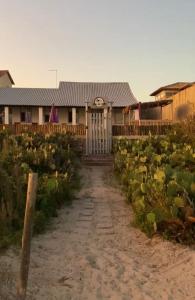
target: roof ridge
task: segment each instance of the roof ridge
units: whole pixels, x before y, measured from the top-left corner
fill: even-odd
[[[59,90],[59,88],[55,88],[43,87],[44,88],[40,87],[12,87],[12,90],[21,89],[26,90],[24,89],[28,90],[26,89],[30,90],[28,89],[35,90]],[[1,90],[4,89],[11,89],[7,87],[2,87]]]
[[[123,81],[117,82],[119,81],[113,82],[109,82],[105,81],[107,82],[92,81],[61,81],[58,83],[77,83],[75,84],[81,83],[85,83],[83,84],[87,83],[100,84],[122,84],[126,83],[128,84],[130,83],[126,81],[122,82]]]

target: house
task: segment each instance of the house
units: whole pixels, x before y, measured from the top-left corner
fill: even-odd
[[[193,82],[178,82],[176,83],[161,87],[153,92],[153,93],[150,95],[155,97],[155,101],[163,100],[166,101],[170,100],[172,102],[168,105],[163,107],[162,110],[162,120],[170,120],[177,121],[185,119],[189,116],[194,115],[195,111],[195,83]]]
[[[156,101],[157,100],[169,99],[171,98],[181,90],[184,89],[190,85],[190,83],[188,82],[179,82],[164,86],[163,86],[159,88],[150,94],[150,96],[154,96]]]
[[[0,70],[0,88],[4,87],[4,88],[8,87],[12,87],[13,84],[14,86],[14,82],[8,70]]]
[[[54,105],[58,113],[58,122],[61,123],[74,125],[79,124],[86,124],[86,106],[90,106],[92,103],[97,105],[97,109],[100,108],[100,103],[105,110],[108,106],[112,108],[112,124],[123,124],[125,121],[123,111],[124,107],[138,102],[134,96],[127,82],[106,82],[102,83],[98,82],[60,82],[58,88],[14,88],[4,87],[0,88],[0,116],[1,114],[0,122],[5,124],[26,123],[44,124],[49,122],[51,109],[52,105]]]

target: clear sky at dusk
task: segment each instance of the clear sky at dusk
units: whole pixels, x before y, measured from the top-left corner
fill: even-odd
[[[58,69],[58,80],[71,81],[128,81],[136,97],[141,101],[149,100],[151,92],[160,86],[178,81],[195,81],[195,0],[66,0],[16,0],[6,1],[0,0],[0,69],[9,69],[17,87],[55,87],[55,74],[48,69]]]

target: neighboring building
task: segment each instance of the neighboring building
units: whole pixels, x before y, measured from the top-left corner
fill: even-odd
[[[13,84],[14,86],[14,82],[8,70],[0,70],[0,88],[4,87],[4,88],[8,87],[12,87]]]
[[[178,82],[173,84],[172,84],[161,87],[156,90],[152,93],[151,92],[150,96],[155,96],[155,100],[161,100],[173,98],[171,97],[180,91],[180,90],[184,89],[190,85],[192,83],[186,82]]]
[[[123,110],[127,106],[138,102],[137,101],[132,92],[128,83],[124,82],[105,83],[89,82],[60,82],[59,88],[55,89],[49,88],[0,88],[0,115],[3,116],[0,120],[1,123],[9,124],[22,123],[32,123],[43,124],[49,122],[49,117],[52,105],[53,105],[57,108],[59,123],[71,124],[73,125],[86,123],[85,116],[85,112],[86,102],[90,103],[97,99],[103,99],[107,104],[112,103],[112,124],[124,124],[125,120]]]
[[[173,84],[162,87],[152,93],[151,96],[155,96],[155,100],[172,100],[172,103],[162,108],[162,119],[165,120],[171,120],[176,121],[180,120],[185,119],[189,116],[195,114],[195,83],[185,82],[178,82]]]

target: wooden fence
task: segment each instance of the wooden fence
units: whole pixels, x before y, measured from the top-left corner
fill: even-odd
[[[167,130],[168,130],[172,127],[173,123],[172,121],[151,120],[141,120],[139,121],[135,120],[137,121],[132,121],[127,125],[113,125],[112,128],[112,135],[115,136],[143,136],[148,135],[151,133],[153,135],[161,135],[166,134]]]
[[[169,121],[153,120],[142,120],[140,121],[132,121],[127,125],[112,125],[112,136],[142,136],[151,134],[156,135],[161,135],[166,134],[167,130],[170,129],[174,122]],[[38,132],[46,134],[57,133],[69,133],[73,134],[77,136],[85,136],[86,132],[85,125],[78,125],[56,124],[45,124],[41,125],[35,124],[24,124],[18,123],[16,124],[8,125],[0,124],[0,131],[7,130],[14,134],[19,134],[27,132]]]
[[[20,123],[16,124],[8,125],[0,124],[0,131],[5,130],[7,130],[14,134],[19,134],[27,132],[37,132],[46,134],[57,133],[69,133],[80,136],[84,136],[85,134],[85,126],[83,125],[77,125],[57,124],[45,124],[41,125],[35,124],[23,124]]]

